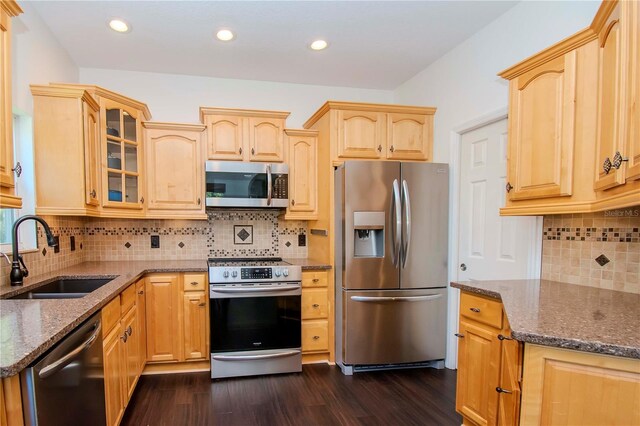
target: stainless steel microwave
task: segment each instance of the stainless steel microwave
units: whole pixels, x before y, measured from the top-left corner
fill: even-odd
[[[238,162],[235,161],[206,161],[206,206],[211,207],[267,208],[286,208],[288,204],[288,165],[284,164]]]

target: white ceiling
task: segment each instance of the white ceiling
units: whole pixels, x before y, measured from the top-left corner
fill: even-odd
[[[115,69],[310,84],[382,89],[393,89],[416,74],[438,58],[513,6],[515,1],[178,1],[33,1],[32,4],[79,67]],[[114,17],[122,18],[130,23],[132,30],[129,34],[118,34],[107,28],[107,21]],[[236,39],[227,43],[218,42],[214,35],[220,27],[231,28],[236,34]],[[328,49],[318,52],[309,49],[308,44],[316,38],[325,38],[330,44]]]

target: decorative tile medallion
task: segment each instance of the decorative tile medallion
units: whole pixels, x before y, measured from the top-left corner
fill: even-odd
[[[253,225],[234,225],[234,244],[238,245],[241,244],[248,245],[253,244]]]

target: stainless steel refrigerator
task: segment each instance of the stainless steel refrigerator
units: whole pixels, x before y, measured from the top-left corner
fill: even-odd
[[[336,268],[336,360],[345,375],[363,369],[432,365],[442,369],[446,343],[448,228],[448,164],[368,161],[347,161],[335,170]]]

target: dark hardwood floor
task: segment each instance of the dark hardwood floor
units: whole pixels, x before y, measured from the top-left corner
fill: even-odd
[[[438,370],[429,368],[358,373],[350,377],[342,375],[338,367],[321,364],[303,366],[303,373],[230,379],[212,381],[207,373],[142,376],[122,421],[122,425],[252,425],[461,425],[462,419],[455,411],[455,388],[456,372],[452,370]]]

